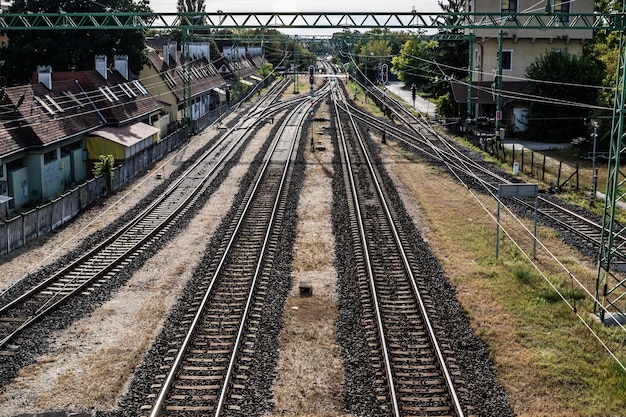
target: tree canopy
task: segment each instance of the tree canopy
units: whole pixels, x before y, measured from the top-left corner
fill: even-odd
[[[394,57],[392,61],[394,72],[399,76],[397,77],[407,85],[417,84],[422,85],[429,82],[438,75],[433,69],[433,62],[437,56],[438,41],[417,38],[406,41],[400,50],[400,54]]]
[[[576,137],[586,135],[585,121],[590,115],[589,105],[596,104],[600,86],[605,75],[605,67],[599,60],[585,56],[570,55],[567,51],[551,50],[543,54],[527,67],[526,76],[529,80],[532,94],[541,98],[531,103],[530,112],[530,125],[529,134],[540,137],[547,141],[571,140]],[[554,100],[558,100],[560,104],[554,104]]]
[[[387,40],[374,39],[360,46],[360,48],[357,52],[363,64],[363,71],[366,77],[371,80],[375,80],[379,78],[382,64],[386,63],[389,64],[391,59],[390,55],[391,51],[391,47]]]
[[[178,0],[177,5],[177,12],[204,12],[206,7],[204,0]]]
[[[147,61],[145,54],[145,33],[141,30],[53,30],[33,30],[31,31],[6,31],[9,39],[8,43],[0,49],[0,61],[5,62],[0,69],[0,74],[5,84],[16,85],[30,82],[33,73],[38,65],[51,65],[54,71],[66,71],[94,69],[94,55],[106,55],[111,58],[115,55],[129,55],[129,69],[136,74]],[[101,3],[78,0],[16,0],[9,10],[10,13],[77,12],[83,13],[111,11],[150,11],[147,0],[136,2],[129,0],[108,0],[105,7]]]

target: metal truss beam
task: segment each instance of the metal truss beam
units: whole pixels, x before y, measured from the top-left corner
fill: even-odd
[[[359,12],[330,12],[326,13],[310,12],[286,13],[280,12],[223,12],[179,13],[130,12],[76,13],[34,13],[0,14],[0,30],[67,30],[90,29],[183,29],[191,30],[208,29],[262,28],[283,29],[371,29],[375,28],[392,29],[481,29],[490,28],[545,29],[554,28],[623,30],[626,20],[624,14],[594,14],[517,13],[512,15],[499,13],[444,13],[397,12],[383,13]]]

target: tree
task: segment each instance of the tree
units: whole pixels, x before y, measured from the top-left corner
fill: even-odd
[[[542,55],[527,67],[526,76],[530,81],[531,94],[541,97],[530,104],[529,134],[541,137],[548,141],[567,141],[580,136],[586,136],[585,120],[592,114],[588,105],[594,105],[598,97],[599,88],[605,75],[604,65],[599,60],[589,57],[572,55],[565,51],[551,50]],[[570,104],[554,104],[554,100],[562,101]]]
[[[204,0],[178,0],[177,5],[177,12],[205,12],[206,7]]]
[[[614,103],[617,67],[619,52],[619,43],[620,31],[615,31],[599,30],[594,32],[593,38],[584,45],[584,54],[589,57],[600,61],[606,69],[604,78],[602,84],[605,88],[600,92],[597,101],[599,106],[611,109]],[[607,110],[596,110],[589,116],[593,119],[598,122],[598,142],[599,146],[608,149],[608,145],[601,143],[610,141],[611,126],[612,124],[612,112]],[[621,2],[610,0],[596,0],[594,8],[597,12],[609,13],[621,11]],[[588,141],[590,147],[592,141]]]
[[[178,0],[177,5],[177,11],[180,13],[190,13],[199,12],[204,13],[206,8],[204,0]],[[196,25],[202,24],[204,20],[203,17],[198,16],[194,16],[190,18],[190,19],[193,24]]]
[[[370,41],[366,44],[361,46],[359,52],[358,50],[359,59],[363,64],[364,73],[368,79],[375,80],[379,78],[380,69],[382,64],[386,63],[389,64],[391,49],[389,43],[385,40],[380,40],[376,39]]]
[[[444,12],[460,12],[464,11],[465,5],[465,0],[449,0],[445,1],[439,0],[438,4]],[[455,29],[461,31],[463,30],[461,29]]]
[[[114,157],[111,155],[99,155],[99,160],[94,163],[93,173],[96,178],[101,175],[105,175],[105,186],[107,192],[112,192],[112,183],[114,176]]]
[[[274,70],[274,66],[269,62],[264,62],[261,67],[258,71],[259,75],[264,78],[268,77],[273,71]]]
[[[400,54],[394,57],[392,61],[394,72],[399,76],[397,77],[407,85],[411,85],[414,83],[419,86],[432,82],[435,77],[439,76],[439,73],[433,70],[434,62],[437,56],[436,48],[438,47],[438,41],[415,38],[405,42],[400,51]]]
[[[52,32],[43,30],[15,31],[6,30],[9,40],[8,44],[0,48],[0,61],[4,61],[4,65],[0,68],[0,75],[8,85],[17,85],[30,82],[33,73],[38,65],[51,65],[54,71],[68,71],[94,69],[94,55],[108,55],[112,62],[113,55],[129,55],[129,69],[137,74],[147,59],[145,52],[145,35],[143,30],[56,30]],[[106,10],[101,3],[78,0],[16,0],[9,10],[10,13],[41,13],[76,12],[81,13],[111,11],[150,11],[147,0],[141,0],[135,4],[132,0],[108,0]]]

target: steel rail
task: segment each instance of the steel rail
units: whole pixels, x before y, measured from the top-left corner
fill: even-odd
[[[399,253],[402,259],[405,271],[408,275],[418,305],[428,332],[431,343],[436,353],[438,363],[443,374],[450,395],[454,404],[454,409],[458,417],[464,416],[456,391],[441,348],[439,344],[427,310],[416,284],[416,279],[411,269],[410,264],[394,223],[393,218],[375,169],[369,157],[367,148],[356,124],[350,112],[346,112],[350,119],[368,168],[390,228],[392,232]],[[377,301],[374,306],[376,312],[382,347],[384,352],[385,368],[393,400],[394,415],[400,416],[400,411],[395,391],[393,371],[389,362],[389,355],[381,313]],[[354,204],[361,234],[371,289],[374,299],[378,300],[374,275],[369,257],[368,245],[364,230],[359,204]],[[350,180],[353,197],[355,201],[359,201],[356,189],[354,178],[342,127],[338,121],[343,151],[345,155],[347,170]],[[345,96],[339,93],[340,89],[336,88],[334,98],[339,101],[346,101]],[[335,105],[335,113],[339,121],[339,107]]]
[[[88,275],[77,274],[72,280],[80,283],[72,291],[57,299],[58,292],[52,291],[52,295],[35,314],[23,320],[17,328],[11,330],[0,342],[0,348],[4,347],[19,334],[81,291],[95,280],[104,276],[152,238],[166,225],[173,221],[181,212],[187,210],[192,201],[196,199],[208,180],[221,166],[239,144],[243,134],[238,139],[234,140],[224,149],[219,148],[228,142],[229,137],[237,131],[237,126],[230,129],[207,151],[157,198],[132,220],[119,229],[111,236],[91,249],[69,265],[56,272],[51,276],[0,307],[0,315],[32,298],[81,266],[93,264],[93,260],[98,257],[104,257],[106,264]],[[147,218],[163,204],[168,205],[168,212],[166,216],[156,215],[157,221],[149,221],[149,233],[144,233],[142,223]],[[212,168],[191,179],[192,188],[184,184],[190,180],[190,175],[197,169],[203,165],[208,157],[215,153],[216,157],[212,162]],[[113,257],[106,254],[109,248],[121,242],[126,249],[122,252],[113,250],[117,255]],[[185,189],[182,195],[182,199],[178,197],[173,204],[166,204],[168,199],[177,194],[183,185]],[[264,103],[266,100],[260,100],[255,107]],[[273,101],[278,96],[271,96],[268,100]],[[140,228],[140,232],[134,232],[136,227]],[[142,236],[139,240],[135,239],[136,235]],[[282,83],[283,89],[287,86]]]
[[[384,126],[392,132],[393,137],[410,147],[419,151],[436,160],[445,164],[453,175],[460,179],[457,173],[459,172],[479,182],[493,194],[497,194],[498,184],[511,184],[511,181],[477,163],[451,145],[450,141],[435,131],[426,120],[415,118],[397,99],[387,95],[387,103],[395,105],[387,107],[399,118],[404,121],[406,126],[410,128],[420,139],[392,125],[385,123],[349,104],[354,111],[359,112],[359,119],[372,126]],[[537,211],[540,215],[557,223],[562,227],[582,238],[599,247],[601,243],[599,237],[602,232],[602,225],[539,195],[538,199],[541,205]],[[621,243],[613,254],[622,260],[626,260],[626,253],[620,250],[626,243],[626,239],[620,237],[619,232],[615,232],[615,236]],[[422,130],[429,132],[444,146],[443,150],[426,137]],[[534,210],[534,205],[518,198],[513,198],[517,203]],[[565,219],[574,220],[568,223],[562,216],[550,214],[551,210],[557,211],[566,215]],[[429,147],[433,152],[416,145],[415,141]],[[586,233],[585,228],[592,228],[594,232]],[[419,129],[413,128],[414,123],[421,125]],[[374,86],[374,90],[380,91]]]
[[[218,263],[214,274],[195,313],[194,317],[180,346],[166,378],[150,412],[150,417],[157,417],[162,413],[171,388],[177,373],[183,363],[184,358],[199,325],[221,272],[224,268],[236,238],[249,211],[254,196],[257,192],[263,180],[263,174],[267,169],[271,161],[271,157],[266,157],[239,218],[236,224],[223,253]],[[259,273],[264,259],[265,248],[272,230],[274,214],[277,209],[279,198],[277,198],[272,209],[271,221],[267,227],[261,250],[261,255],[257,261],[255,271],[246,302],[234,345],[234,349],[230,357],[228,368],[224,379],[215,411],[217,417],[222,413],[226,398],[229,383],[236,361],[237,354],[241,344],[242,337]],[[293,122],[293,118],[297,117],[301,119],[297,124],[301,125],[308,109],[308,102],[302,101],[292,110],[280,128],[280,132],[276,135],[268,154],[272,154],[278,146],[282,133]],[[291,156],[285,160],[278,196],[280,196],[291,161]],[[291,141],[289,153],[293,155],[296,139]]]

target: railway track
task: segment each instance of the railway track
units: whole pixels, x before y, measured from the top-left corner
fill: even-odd
[[[417,117],[405,106],[392,96],[386,95],[385,100],[387,111],[393,114],[394,123],[387,119],[377,118],[347,103],[357,119],[398,141],[422,156],[445,165],[452,175],[458,178],[465,184],[497,196],[499,184],[512,184],[511,180],[475,158],[438,133],[423,117]],[[553,199],[539,195],[538,200],[538,209],[539,219],[553,227],[558,227],[585,241],[599,251],[601,243],[602,225],[595,216],[580,214]],[[534,212],[534,203],[522,199],[514,198],[515,203],[529,212]],[[622,233],[616,232],[614,237],[618,244],[614,247],[621,248],[626,247],[626,240]],[[368,89],[370,95],[382,102],[382,90],[373,87]],[[619,248],[614,255],[621,261],[626,261],[626,252]]]
[[[306,100],[299,103],[283,121],[264,160],[236,213],[208,270],[202,277],[186,319],[180,323],[177,337],[167,342],[172,347],[160,366],[165,371],[157,377],[152,386],[154,390],[140,410],[141,415],[157,416],[162,414],[173,415],[222,415],[241,412],[249,401],[247,392],[251,378],[251,365],[255,360],[257,335],[263,315],[263,306],[279,241],[296,148],[302,135],[302,125],[309,113],[310,103]],[[321,90],[314,100],[319,100],[325,93]]]
[[[422,274],[418,257],[411,250],[411,245],[402,227],[398,225],[393,207],[388,203],[385,190],[379,179],[380,175],[369,157],[368,147],[361,135],[342,90],[335,88],[333,92],[334,112],[340,143],[341,165],[345,168],[343,173],[351,216],[350,226],[359,279],[359,298],[363,311],[360,323],[363,327],[369,349],[370,365],[375,376],[370,387],[375,396],[376,410],[372,410],[373,415],[406,416],[452,416],[461,417],[465,415],[457,391],[457,385],[461,384],[449,340],[442,339],[430,317],[436,313],[436,301],[429,297],[428,278]]]
[[[16,346],[10,346],[10,342],[17,336],[42,319],[63,304],[76,297],[88,297],[95,287],[112,278],[150,246],[156,244],[179,219],[185,215],[203,193],[225,163],[243,144],[245,138],[258,120],[283,107],[275,102],[289,82],[285,80],[275,87],[270,93],[256,103],[235,127],[229,130],[197,161],[156,200],[134,219],[92,249],[25,292],[13,296],[0,305],[0,346],[1,358],[14,353]],[[2,294],[11,293],[11,287]]]

